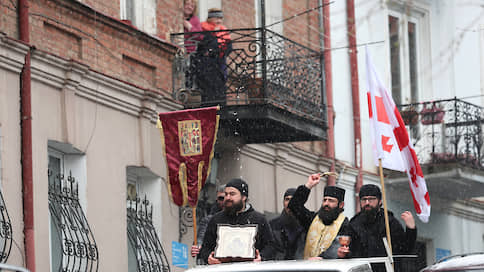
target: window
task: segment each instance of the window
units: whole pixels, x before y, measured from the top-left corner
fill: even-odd
[[[3,197],[3,190],[0,190],[0,263],[5,263],[9,256],[11,250],[12,242],[12,229],[10,219],[6,207]],[[2,152],[1,148],[2,144],[1,131],[1,125],[0,127],[0,179],[2,176],[2,166],[1,162]]]
[[[79,151],[67,144],[49,141],[48,160],[48,185],[50,244],[50,257],[51,271],[97,271],[98,267],[98,252],[96,244],[82,207],[86,207],[85,193],[85,156]],[[83,199],[84,206],[79,200]]]
[[[282,1],[268,1],[264,1],[265,9],[265,26],[271,26],[268,29],[283,36],[283,23],[273,24],[280,21],[284,18],[283,17]],[[256,23],[257,27],[261,27],[261,17],[262,15],[260,11],[261,6],[260,0],[255,1],[256,7],[255,6],[256,14]]]
[[[156,0],[120,0],[120,14],[121,20],[126,20],[131,22],[131,24],[139,29],[144,31],[149,34],[153,35],[157,33],[156,24]]]
[[[128,247],[128,272],[145,271],[162,272],[169,271],[169,264],[157,233],[161,233],[161,179],[148,169],[143,167],[129,166],[127,169],[127,225]]]
[[[419,81],[418,77],[419,67],[418,56],[419,58],[418,38],[418,20],[409,16],[403,16],[392,12],[388,17],[390,53],[391,88],[393,98],[396,104],[405,104],[418,102],[419,90]]]

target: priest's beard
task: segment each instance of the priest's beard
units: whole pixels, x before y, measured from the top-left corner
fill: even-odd
[[[319,218],[322,220],[324,225],[330,225],[337,219],[339,215],[343,210],[342,208],[336,207],[331,209],[329,206],[325,205],[327,206],[323,206],[319,209],[318,214]],[[324,208],[329,208],[329,210],[327,210]]]
[[[364,207],[363,208],[361,212],[363,217],[363,221],[368,224],[371,223],[375,222],[379,208],[380,207],[372,207],[368,205]]]
[[[236,212],[240,212],[244,206],[243,201],[241,200],[237,202],[235,202],[231,200],[225,200],[224,202],[224,206],[223,211],[226,215],[230,216],[234,216],[238,213]],[[228,206],[227,203],[232,203],[232,205]]]

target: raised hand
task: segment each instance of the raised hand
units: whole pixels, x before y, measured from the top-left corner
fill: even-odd
[[[319,183],[321,179],[321,174],[317,173],[318,174],[313,174],[308,177],[308,180],[306,184],[304,185],[309,189],[311,189]]]
[[[404,221],[407,228],[411,229],[415,229],[416,226],[414,218],[411,212],[410,211],[406,211],[401,214],[401,217],[403,221]]]

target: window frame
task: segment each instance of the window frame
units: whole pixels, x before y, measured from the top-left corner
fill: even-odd
[[[157,0],[120,0],[120,20],[129,20],[133,26],[151,35],[157,35],[157,17],[156,13],[157,7]],[[130,12],[128,10],[128,3],[132,3],[132,11]],[[128,13],[132,14],[132,18],[129,18]],[[153,24],[148,23],[152,20]]]
[[[54,258],[53,249],[53,235],[52,231],[54,226],[53,220],[51,212],[49,207],[48,212],[49,221],[48,219],[49,226],[49,256],[50,254],[49,263],[50,271],[54,271],[55,269],[53,266],[53,256]],[[50,157],[53,157],[59,159],[59,174],[63,175],[64,174],[64,170],[63,163],[64,165],[64,160],[62,152],[61,152],[49,147],[48,150],[48,164],[50,164]],[[49,178],[48,180],[48,184],[50,182]],[[61,242],[62,241],[62,237],[60,237]],[[62,259],[60,261],[62,265]],[[62,253],[62,247],[60,250],[61,250]],[[61,253],[61,258],[62,258],[62,254]]]
[[[50,271],[57,271],[59,262],[62,269],[64,265],[73,266],[73,259],[77,264],[80,271],[97,271],[99,263],[99,251],[93,234],[86,216],[87,205],[86,194],[87,178],[86,159],[86,155],[81,151],[69,144],[48,140],[47,153],[48,169],[51,170],[51,158],[58,159],[59,174],[64,176],[64,180],[61,184],[69,183],[68,178],[72,175],[75,179],[73,185],[75,188],[75,194],[72,192],[66,192],[61,189],[62,193],[56,190],[52,192],[50,186],[48,190],[49,240],[49,259]],[[84,232],[81,234],[75,230],[69,231],[69,235],[63,236],[66,234],[65,229],[59,229],[58,222],[53,217],[51,209],[59,208],[57,216],[59,216],[62,224],[67,223],[66,217],[66,213],[76,219],[74,220],[77,225],[83,228]],[[86,251],[85,256],[70,255],[66,257],[65,248],[65,243],[66,239],[74,243],[84,243]],[[53,248],[54,242],[60,245],[60,259],[53,263],[54,255]],[[68,204],[60,204],[58,197],[66,197],[70,199]],[[53,231],[58,230],[56,237],[59,241],[54,241]],[[48,175],[48,187],[50,184],[52,176]],[[56,175],[56,173],[51,173],[51,175]],[[76,239],[71,238],[76,237]]]
[[[388,27],[389,25],[390,16],[398,19],[399,56],[400,87],[400,101],[395,101],[396,104],[405,104],[419,102],[422,91],[421,77],[422,65],[421,58],[422,54],[421,41],[421,20],[415,16],[403,14],[397,11],[389,10],[386,18]],[[415,24],[415,47],[416,69],[415,74],[417,75],[416,80],[416,91],[413,95],[412,90],[410,52],[410,45],[408,27],[409,22]],[[391,57],[391,46],[389,43],[388,50],[388,64],[391,70],[392,65],[390,55]],[[387,37],[390,39],[389,29],[387,28],[388,33]],[[390,72],[390,83],[392,82],[392,76]],[[393,86],[391,86],[392,94],[393,97]]]

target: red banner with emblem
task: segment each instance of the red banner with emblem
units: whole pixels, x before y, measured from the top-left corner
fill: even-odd
[[[210,172],[219,121],[219,117],[217,114],[218,107],[193,109],[163,113],[159,113],[159,119],[157,127],[160,129],[163,153],[166,159],[168,178],[168,191],[173,202],[179,206],[186,206],[195,207],[197,204],[199,193],[205,182]]]

